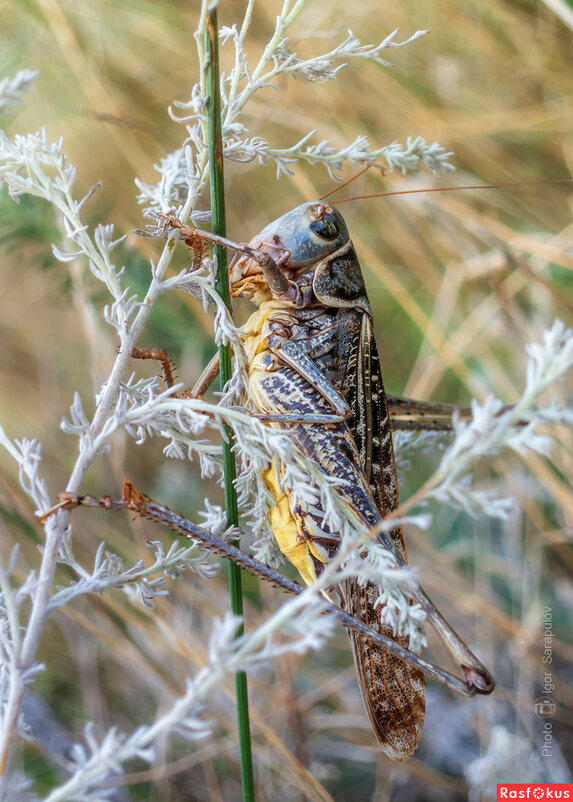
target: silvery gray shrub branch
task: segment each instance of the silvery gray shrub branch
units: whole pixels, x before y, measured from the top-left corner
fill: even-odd
[[[379,54],[386,49],[401,47],[417,40],[427,32],[420,30],[404,41],[395,41],[398,31],[394,31],[377,45],[363,45],[351,31],[343,42],[326,53],[303,60],[291,49],[287,31],[307,2],[292,3],[287,0],[277,18],[274,33],[256,64],[250,64],[244,47],[254,4],[249,2],[241,29],[236,26],[221,29],[221,44],[232,44],[234,51],[234,64],[228,76],[222,73],[221,80],[223,141],[224,155],[228,160],[240,162],[274,162],[278,176],[294,174],[291,166],[300,160],[325,167],[331,177],[337,178],[345,165],[376,165],[383,159],[390,170],[399,169],[404,173],[417,170],[422,164],[436,175],[447,173],[454,169],[447,159],[450,155],[439,143],[428,144],[422,137],[409,138],[405,146],[395,142],[380,148],[371,148],[367,138],[360,135],[349,145],[338,149],[325,140],[313,145],[309,144],[316,132],[311,130],[289,148],[275,148],[262,136],[250,136],[241,118],[244,107],[256,93],[274,88],[278,77],[301,78],[309,82],[321,82],[333,80],[349,59],[360,59],[392,67]],[[140,191],[139,201],[151,212],[165,211],[174,205],[181,219],[198,223],[204,220],[204,213],[192,210],[184,200],[205,182],[207,165],[206,154],[206,93],[202,68],[205,62],[201,25],[196,37],[201,64],[200,81],[193,87],[188,102],[175,101],[174,108],[181,110],[181,114],[170,113],[174,120],[186,124],[188,135],[183,147],[165,157],[156,168],[162,178],[155,186],[137,180]]]
[[[573,331],[566,328],[562,321],[556,320],[551,329],[544,331],[542,343],[532,343],[525,348],[528,355],[525,388],[519,401],[511,408],[505,410],[501,400],[490,395],[482,405],[472,400],[472,419],[468,422],[454,415],[454,441],[446,451],[426,490],[426,497],[465,511],[471,515],[484,514],[505,519],[516,509],[512,499],[498,497],[497,491],[483,491],[471,487],[471,470],[478,460],[498,455],[502,449],[508,449],[524,457],[533,452],[542,455],[549,454],[553,441],[549,435],[538,433],[537,429],[545,424],[573,426],[573,409],[566,407],[555,397],[545,408],[538,407],[539,400],[549,387],[556,388],[573,367]]]

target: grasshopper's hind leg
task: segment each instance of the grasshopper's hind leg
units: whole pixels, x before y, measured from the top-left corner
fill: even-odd
[[[386,398],[391,418],[392,430],[419,430],[452,431],[452,417],[455,411],[463,417],[471,417],[472,412],[471,407],[427,402],[400,396],[386,394]]]
[[[386,398],[391,417],[392,430],[419,430],[452,431],[452,417],[454,413],[463,418],[471,418],[474,410],[469,406],[422,401],[405,397],[387,394]],[[511,409],[511,405],[505,405],[500,410],[499,414]]]

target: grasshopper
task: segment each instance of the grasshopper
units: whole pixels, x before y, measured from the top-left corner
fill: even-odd
[[[248,367],[248,384],[257,412],[280,428],[289,429],[302,452],[327,475],[342,480],[334,488],[341,502],[369,529],[400,505],[390,418],[372,324],[372,314],[361,270],[344,218],[334,205],[318,201],[305,203],[271,223],[245,246],[218,239],[238,251],[229,268],[232,296],[250,298],[258,307],[243,327]],[[349,632],[360,690],[371,724],[384,752],[393,760],[407,759],[415,751],[424,721],[424,675],[418,668],[353,630]],[[305,511],[280,484],[281,465],[271,465],[263,478],[276,503],[269,511],[270,524],[280,549],[310,585],[339,548],[340,536],[327,525],[320,505]],[[443,618],[419,586],[413,593],[463,670],[469,693],[490,693],[495,686],[492,677]],[[370,584],[361,588],[357,580],[343,580],[337,588],[344,611],[408,650],[409,638],[394,635],[392,628],[381,624],[377,588]],[[408,562],[402,528],[398,526],[378,538],[400,566]],[[204,234],[169,221],[181,228],[180,236],[192,245]],[[214,374],[211,364],[193,390],[201,393]]]

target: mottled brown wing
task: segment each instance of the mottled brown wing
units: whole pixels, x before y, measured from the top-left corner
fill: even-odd
[[[382,517],[396,509],[399,503],[399,493],[389,414],[383,383],[379,356],[369,315],[357,309],[339,311],[340,319],[338,349],[340,384],[339,388],[350,408],[352,415],[348,422],[359,452],[362,470],[370,487],[373,499]],[[406,549],[401,529],[397,528],[393,537],[402,556],[406,560]]]
[[[349,637],[353,652],[361,695],[373,729],[385,754],[392,760],[400,761],[409,758],[417,747],[423,726],[425,709],[424,686],[424,675],[411,665],[354,632],[350,632]],[[342,589],[346,611],[371,627],[408,648],[408,638],[394,636],[391,628],[381,625],[379,608],[374,607],[379,590],[371,584],[360,588],[355,580],[348,580],[343,583]]]
[[[378,353],[369,315],[360,309],[340,310],[339,364],[340,388],[353,414],[348,422],[358,448],[362,468],[377,507],[382,517],[399,505],[398,485],[388,409],[385,396]],[[349,633],[362,697],[373,728],[384,751],[393,760],[405,760],[415,751],[422,730],[425,710],[424,689],[424,675],[412,666],[355,633]],[[347,611],[388,637],[392,637],[403,646],[409,647],[409,638],[394,636],[391,628],[381,625],[379,608],[374,607],[379,591],[372,584],[361,588],[354,579],[343,583],[342,591]],[[397,550],[406,560],[406,549],[401,528],[397,528],[390,533]]]

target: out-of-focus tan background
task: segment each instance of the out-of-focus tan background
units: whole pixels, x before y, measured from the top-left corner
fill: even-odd
[[[460,700],[440,689],[430,689],[427,724],[418,754],[398,770],[381,757],[361,705],[343,632],[321,654],[287,658],[249,680],[259,799],[460,800],[468,798],[463,769],[487,747],[494,725],[529,739],[532,754],[540,751],[543,721],[532,714],[542,670],[541,616],[546,604],[554,611],[557,712],[551,721],[556,741],[571,758],[572,661],[571,626],[571,436],[563,430],[549,460],[498,460],[480,473],[483,482],[498,481],[519,499],[522,515],[508,527],[438,511],[432,536],[410,533],[410,559],[420,567],[423,584],[496,675],[499,690],[489,699]],[[432,32],[414,45],[386,52],[395,69],[354,61],[341,71],[337,82],[317,85],[285,80],[255,97],[244,118],[252,132],[287,147],[311,129],[340,148],[364,133],[374,147],[419,134],[450,149],[457,172],[447,177],[366,174],[344,192],[348,195],[403,189],[565,178],[571,161],[571,47],[573,8],[557,4],[561,17],[542,3],[493,1],[310,3],[293,30],[298,50],[308,56],[341,42],[349,27],[366,43],[378,42],[397,26],[404,39],[420,28]],[[565,183],[361,201],[342,207],[365,272],[389,391],[460,404],[493,392],[511,404],[525,381],[525,344],[538,339],[556,316],[572,322],[571,190]],[[132,288],[142,290],[157,244],[129,234],[142,225],[133,178],[156,181],[153,164],[181,143],[184,128],[168,118],[167,105],[187,98],[197,73],[193,34],[198,3],[3,2],[2,75],[27,67],[40,70],[32,95],[4,121],[8,134],[45,129],[53,140],[63,136],[70,162],[79,165],[78,187],[83,193],[99,180],[104,185],[85,210],[88,224],[114,222],[118,233],[130,235],[123,256]],[[102,319],[103,293],[83,263],[65,265],[54,260],[49,245],[60,238],[50,208],[24,197],[19,207],[2,195],[0,225],[0,419],[9,437],[37,437],[43,442],[43,468],[53,495],[63,488],[75,456],[76,442],[58,429],[77,388],[87,408],[114,358],[115,342]],[[80,600],[54,617],[39,658],[50,666],[37,685],[69,735],[79,737],[86,718],[129,731],[181,692],[187,673],[202,665],[211,618],[224,612],[223,578],[209,582],[190,576],[151,612],[119,593]],[[166,751],[164,764],[141,776],[132,799],[238,800],[238,761],[229,682],[206,706],[217,721],[217,737],[196,749],[177,742]],[[86,491],[117,494],[126,472],[151,495],[191,516],[206,494],[220,501],[220,491],[201,482],[195,465],[164,461],[161,442],[120,440],[88,477]],[[245,241],[278,215],[333,188],[323,169],[302,168],[294,179],[275,180],[274,167],[252,164],[227,167],[228,235]],[[183,380],[192,383],[213,351],[210,322],[198,305],[185,297],[167,296],[156,309],[143,345],[167,347]],[[170,536],[121,516],[76,513],[77,552],[88,564],[101,537],[127,560],[150,559],[141,533],[168,541]],[[1,454],[0,500],[7,530],[2,536],[4,556],[13,541],[21,544],[20,572],[36,565],[40,531],[9,459]],[[256,6],[248,46],[253,62],[270,36],[280,5],[267,1]],[[281,601],[279,594],[248,579],[247,627]],[[51,757],[31,744],[25,749],[25,767],[46,790],[58,776]],[[404,497],[438,459],[424,454],[404,480]],[[221,3],[219,24],[241,23],[243,3]],[[563,776],[557,748],[547,768],[554,780]],[[434,643],[434,657],[447,665],[447,658]],[[137,373],[154,372],[153,366],[135,364]],[[182,248],[177,268],[188,258]]]

